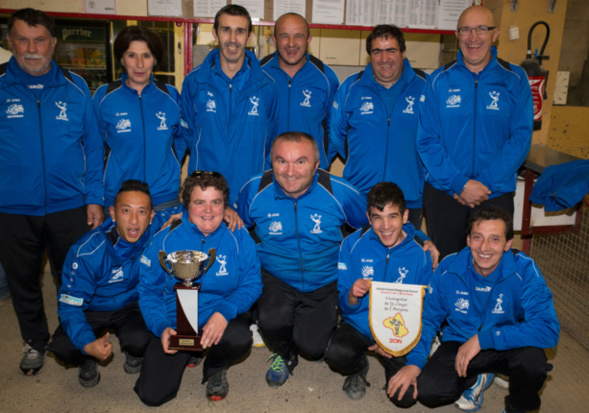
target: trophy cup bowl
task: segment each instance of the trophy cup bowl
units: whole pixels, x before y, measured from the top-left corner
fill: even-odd
[[[215,261],[217,251],[212,247],[207,253],[191,250],[176,251],[168,254],[164,251],[160,251],[158,255],[161,266],[168,274],[181,282],[174,285],[174,290],[177,296],[177,335],[171,336],[168,348],[173,350],[196,351],[203,351],[198,334],[198,292],[201,283],[193,283],[202,277],[210,268]]]

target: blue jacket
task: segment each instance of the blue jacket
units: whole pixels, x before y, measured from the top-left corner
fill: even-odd
[[[244,186],[235,205],[236,209],[246,226],[254,228],[258,254],[263,268],[274,276],[305,294],[335,281],[337,277],[337,257],[340,244],[343,238],[340,227],[347,223],[355,228],[360,228],[367,223],[365,197],[343,179],[332,176],[323,170],[318,170],[309,189],[296,199],[286,195],[274,179],[272,171],[268,171],[263,175],[252,178]]]
[[[181,250],[195,250],[207,253],[211,248],[216,248],[216,261],[199,281],[201,286],[198,295],[198,315],[199,329],[205,325],[213,313],[218,312],[229,322],[239,314],[247,312],[260,295],[262,290],[260,265],[256,252],[254,243],[245,228],[231,232],[223,223],[212,233],[205,237],[196,226],[188,221],[188,214],[184,211],[181,224],[164,229],[157,233],[141,258],[139,292],[139,304],[148,329],[159,337],[167,327],[176,328],[176,295],[174,287],[179,281],[169,275],[162,269],[158,257],[159,250],[169,253]]]
[[[80,76],[62,69],[52,60],[50,70],[44,78],[48,80],[40,92],[40,101],[29,88],[26,79],[32,77],[20,68],[13,57],[8,63],[0,66],[0,111],[3,117],[0,121],[0,213],[19,214],[39,216],[80,207],[86,204],[103,204],[103,189],[102,180],[104,148],[97,130],[97,124],[88,87]]]
[[[533,113],[532,98],[527,76],[522,68],[497,58],[497,50],[493,45],[491,62],[477,75],[470,71],[465,65],[460,51],[456,61],[436,70],[429,78],[425,96],[425,104],[421,106],[417,142],[418,151],[428,172],[426,182],[450,195],[459,194],[469,179],[477,180],[488,187],[493,198],[515,190],[517,169],[522,165],[530,149],[533,123]]]
[[[328,147],[327,132],[327,116],[332,102],[339,85],[339,81],[334,71],[320,60],[307,53],[307,61],[292,78],[280,67],[277,52],[265,57],[261,62],[262,67],[275,81],[279,91],[279,117],[278,134],[289,131],[298,131],[307,133],[315,138],[319,146],[320,158],[320,168],[328,169],[335,152]],[[270,162],[269,155],[266,162]]]
[[[187,129],[181,118],[181,101],[179,92],[172,86],[153,79],[142,91],[141,96],[126,84],[127,75],[123,74],[121,79],[108,85],[101,86],[95,93],[93,100],[100,129],[100,134],[104,139],[107,149],[107,159],[104,177],[105,191],[105,206],[113,205],[115,197],[123,181],[129,179],[137,179],[148,183],[154,205],[177,199],[180,186],[180,161],[186,149],[186,145],[183,130]]]
[[[467,247],[460,252],[447,256],[436,269],[431,282],[431,287],[424,301],[423,328],[420,341],[409,355],[407,363],[415,365],[421,368],[425,365],[433,338],[445,319],[448,325],[444,329],[442,340],[464,343],[477,333],[481,350],[492,349],[500,351],[529,346],[541,348],[553,348],[558,342],[560,327],[553,304],[552,296],[535,262],[522,252],[506,251],[495,271],[486,277],[479,275],[472,267],[471,250]]]
[[[377,183],[384,181],[396,182],[404,193],[408,208],[421,208],[425,169],[417,153],[416,140],[419,108],[422,104],[426,81],[426,76],[421,70],[414,71],[406,58],[403,71],[398,80],[392,88],[398,89],[392,113],[388,113],[382,94],[387,90],[376,81],[370,64],[366,66],[365,70],[346,79],[336,94],[330,114],[330,140],[345,161],[343,177],[365,194]]]
[[[566,208],[573,208],[579,202],[580,202],[589,191],[589,160],[579,160],[564,163],[559,165],[553,165],[546,168],[535,183],[529,198],[530,202],[540,204],[544,204],[546,211],[557,211]]]
[[[227,180],[230,188],[230,205],[235,200],[240,189],[248,178],[271,167],[264,163],[278,129],[278,93],[275,83],[261,68],[254,54],[247,50],[241,70],[231,80],[226,76],[220,67],[219,49],[210,52],[202,64],[187,75],[183,83],[182,100],[183,115],[190,127],[189,149],[191,153],[188,168],[188,173],[198,170],[221,172]]]
[[[423,251],[422,246],[415,237],[415,231],[413,225],[409,223],[402,227],[407,236],[400,244],[390,248],[383,245],[378,237],[370,227],[357,231],[344,240],[339,253],[338,274],[339,303],[343,319],[366,337],[374,341],[369,324],[369,294],[359,299],[359,303],[353,306],[348,303],[348,293],[357,279],[369,279],[373,281],[420,285],[428,285],[432,274],[432,263],[430,253]]]
[[[86,234],[71,247],[64,263],[61,286],[59,292],[58,313],[61,325],[76,348],[83,351],[84,346],[96,340],[93,330],[86,320],[85,311],[114,311],[138,300],[137,286],[139,278],[138,258],[150,238],[165,221],[156,219],[137,242],[129,243],[120,237],[112,220],[108,218],[102,225]]]

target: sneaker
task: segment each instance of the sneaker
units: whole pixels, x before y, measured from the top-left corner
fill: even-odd
[[[128,374],[136,374],[140,372],[141,370],[143,359],[142,357],[137,357],[133,356],[127,352],[125,352],[126,358],[124,365],[124,371]]]
[[[213,374],[208,380],[206,391],[206,397],[212,401],[219,401],[225,399],[228,393],[229,389],[229,385],[227,379],[227,369],[223,369]]]
[[[186,368],[193,368],[197,366],[202,362],[203,358],[198,356],[192,355],[191,355],[186,365]]]
[[[257,348],[266,346],[265,345],[265,344],[259,330],[258,326],[255,324],[251,324],[250,327],[250,331],[252,332],[252,336],[253,340],[252,343],[252,347]]]
[[[358,373],[350,375],[346,378],[343,386],[343,390],[350,399],[355,400],[359,400],[364,397],[366,392],[366,388],[370,386],[370,384],[366,379],[366,375],[368,371],[368,363],[363,370]]]
[[[90,388],[96,386],[99,382],[101,377],[99,372],[97,369],[97,361],[91,358],[87,358],[78,368],[78,380],[81,385],[86,388]]]
[[[493,382],[494,374],[482,374],[477,376],[477,380],[475,384],[469,388],[465,390],[459,399],[455,403],[458,408],[466,412],[476,412],[482,407],[484,390],[486,390]]]
[[[493,382],[497,385],[502,388],[507,389],[509,388],[509,379],[508,377],[503,375],[497,374],[495,377]]]
[[[24,354],[21,360],[20,365],[20,369],[23,374],[27,376],[33,376],[39,373],[39,372],[43,366],[44,360],[44,352],[42,353],[34,349],[29,345],[25,343],[24,350]]]
[[[287,380],[290,374],[286,364],[283,358],[274,352],[267,360],[267,361],[273,358],[273,360],[266,374],[266,380],[267,384],[271,387],[279,387],[283,385]]]

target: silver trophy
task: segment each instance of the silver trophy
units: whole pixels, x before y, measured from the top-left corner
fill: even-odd
[[[173,286],[177,296],[177,335],[170,337],[169,349],[191,351],[203,351],[200,342],[200,338],[197,334],[198,330],[198,292],[201,283],[194,283],[199,279],[210,269],[216,258],[216,248],[211,248],[207,253],[191,250],[176,251],[168,254],[164,251],[159,251],[159,260],[162,268],[169,274],[182,282]]]

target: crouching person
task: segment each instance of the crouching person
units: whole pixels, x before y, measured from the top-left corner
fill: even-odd
[[[109,333],[104,334],[105,329],[114,329],[126,354],[125,372],[129,374],[137,373],[141,370],[142,357],[150,337],[137,303],[138,298],[137,287],[139,277],[137,265],[143,249],[152,235],[159,227],[158,223],[152,224],[154,214],[148,184],[135,180],[128,180],[123,183],[110,210],[110,217],[99,227],[86,234],[70,248],[65,261],[59,293],[58,312],[60,323],[48,348],[58,359],[66,364],[79,366],[78,379],[81,385],[88,388],[96,385],[101,380],[96,362],[106,360],[112,353],[112,345],[109,341]]]
[[[194,171],[185,181],[180,194],[185,210],[181,219],[157,234],[142,256],[140,265],[139,304],[149,329],[153,334],[145,354],[140,376],[135,386],[135,391],[145,405],[158,406],[174,398],[178,391],[184,370],[190,358],[196,355],[204,356],[203,383],[208,382],[206,389],[207,398],[214,401],[224,399],[228,393],[227,370],[230,364],[245,355],[251,347],[252,335],[249,328],[250,318],[246,313],[262,292],[260,265],[253,240],[244,228],[231,232],[223,222],[224,210],[229,198],[229,190],[225,177],[215,172]],[[158,257],[160,250],[168,253],[184,250],[194,250],[206,253],[212,248],[216,249],[216,260],[199,281],[201,285],[198,295],[198,331],[205,354],[169,349],[170,337],[176,335],[176,322],[177,300],[174,286],[178,281],[161,267]]]
[[[487,373],[502,373],[510,378],[509,394],[505,398],[505,413],[522,412],[539,409],[541,402],[539,393],[551,367],[547,362],[544,349],[557,346],[560,328],[553,304],[552,296],[535,262],[524,254],[511,249],[513,238],[512,218],[506,211],[495,205],[474,214],[467,231],[467,247],[457,253],[447,256],[437,268],[431,282],[430,294],[425,295],[422,336],[416,347],[408,356],[407,365],[391,379],[387,390],[389,395],[406,393],[430,408],[453,403],[469,388],[479,409],[482,404],[484,385],[476,376]],[[427,362],[431,341],[445,319],[446,323],[441,345]]]
[[[406,356],[394,357],[387,353],[374,341],[369,324],[369,293],[371,282],[376,281],[407,284],[427,285],[432,275],[432,261],[429,252],[423,250],[421,241],[415,235],[415,229],[409,221],[403,193],[395,183],[383,182],[374,186],[368,193],[367,216],[371,224],[345,238],[339,252],[338,275],[339,303],[342,314],[342,320],[330,343],[326,355],[327,361],[331,368],[346,376],[343,389],[349,398],[355,400],[361,399],[365,395],[367,385],[366,376],[369,366],[365,351],[375,351],[385,368],[386,382],[406,363]],[[393,398],[395,404],[403,407],[403,402]]]

